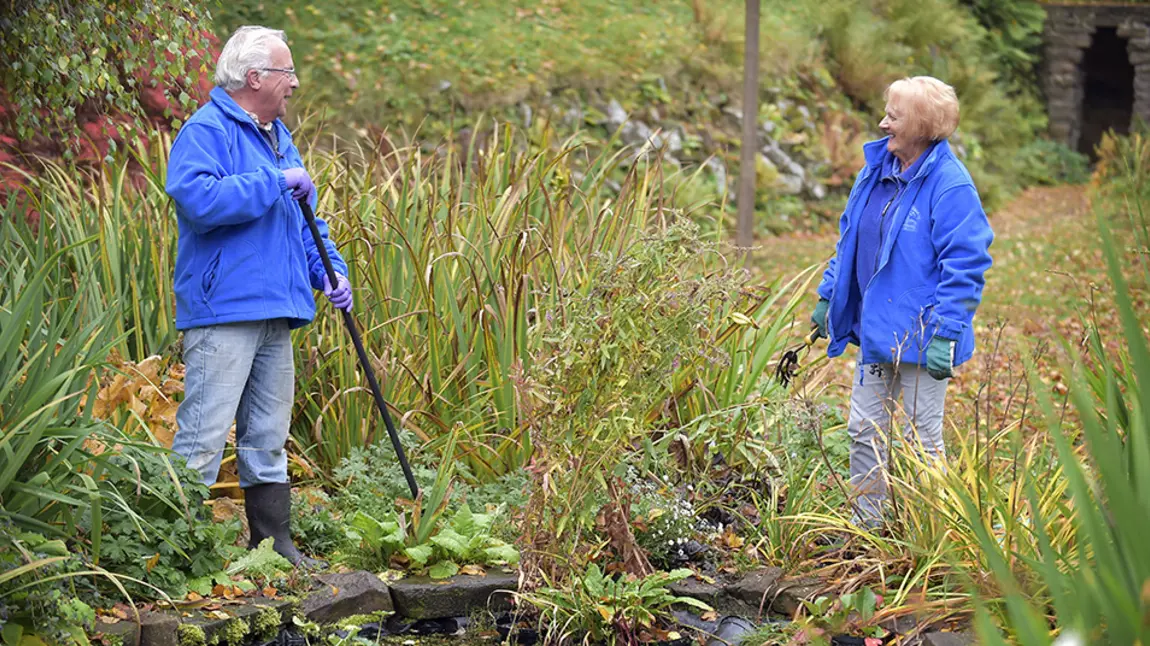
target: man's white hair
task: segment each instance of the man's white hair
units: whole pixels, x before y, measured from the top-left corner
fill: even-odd
[[[283,30],[276,30],[260,26],[242,26],[236,30],[226,43],[218,59],[215,74],[215,85],[229,91],[235,91],[247,86],[246,76],[249,71],[255,69],[260,70],[261,76],[268,74],[261,69],[271,66],[271,46],[277,40],[286,44],[286,36]]]

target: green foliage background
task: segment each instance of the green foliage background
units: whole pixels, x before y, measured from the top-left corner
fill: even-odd
[[[147,88],[158,88],[181,109],[193,108],[197,101],[191,94],[210,52],[203,33],[211,18],[207,10],[190,0],[118,0],[106,3],[69,0],[8,0],[0,17],[0,76],[7,99],[13,103],[12,130],[21,141],[37,136],[79,137],[83,123],[95,116],[109,113],[129,118],[138,127],[144,114],[139,92]]]

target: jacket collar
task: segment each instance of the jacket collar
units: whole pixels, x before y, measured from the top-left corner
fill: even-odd
[[[915,176],[917,178],[927,175],[937,162],[947,156],[953,156],[947,139],[943,139],[930,147],[925,157]],[[884,138],[864,144],[863,149],[866,166],[873,171],[880,168],[888,154],[886,147],[889,137]]]
[[[226,114],[233,119],[242,123],[248,123],[259,126],[251,115],[247,112],[222,88],[217,86],[212,89],[210,93],[211,100]],[[279,122],[278,118],[271,123]]]

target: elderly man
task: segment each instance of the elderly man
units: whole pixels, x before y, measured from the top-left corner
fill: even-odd
[[[272,536],[277,551],[297,566],[314,567],[322,563],[303,556],[292,542],[290,531],[290,489],[285,448],[294,394],[294,369],[290,330],[310,323],[317,309],[312,289],[322,290],[336,308],[351,310],[352,298],[346,264],[327,237],[327,224],[316,221],[339,278],[331,286],[297,200],[306,199],[315,207],[316,191],[283,121],[287,103],[299,84],[283,32],[249,25],[236,30],[220,54],[210,99],[182,127],[171,148],[166,190],[176,204],[179,234],[174,284],[177,301],[176,327],[184,332],[185,398],[177,413],[178,430],[172,447],[209,485],[216,480],[225,444],[233,422],[240,483],[245,495],[252,547]]]

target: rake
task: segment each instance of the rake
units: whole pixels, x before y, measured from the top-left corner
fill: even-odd
[[[389,413],[379,385],[364,346],[353,315],[345,309],[342,313],[345,326],[355,346],[361,367],[368,381],[378,409],[382,415],[387,431],[413,498],[418,500],[419,490],[399,437]],[[337,284],[337,276],[317,226],[312,208],[305,198],[298,201],[315,242],[331,286]]]

